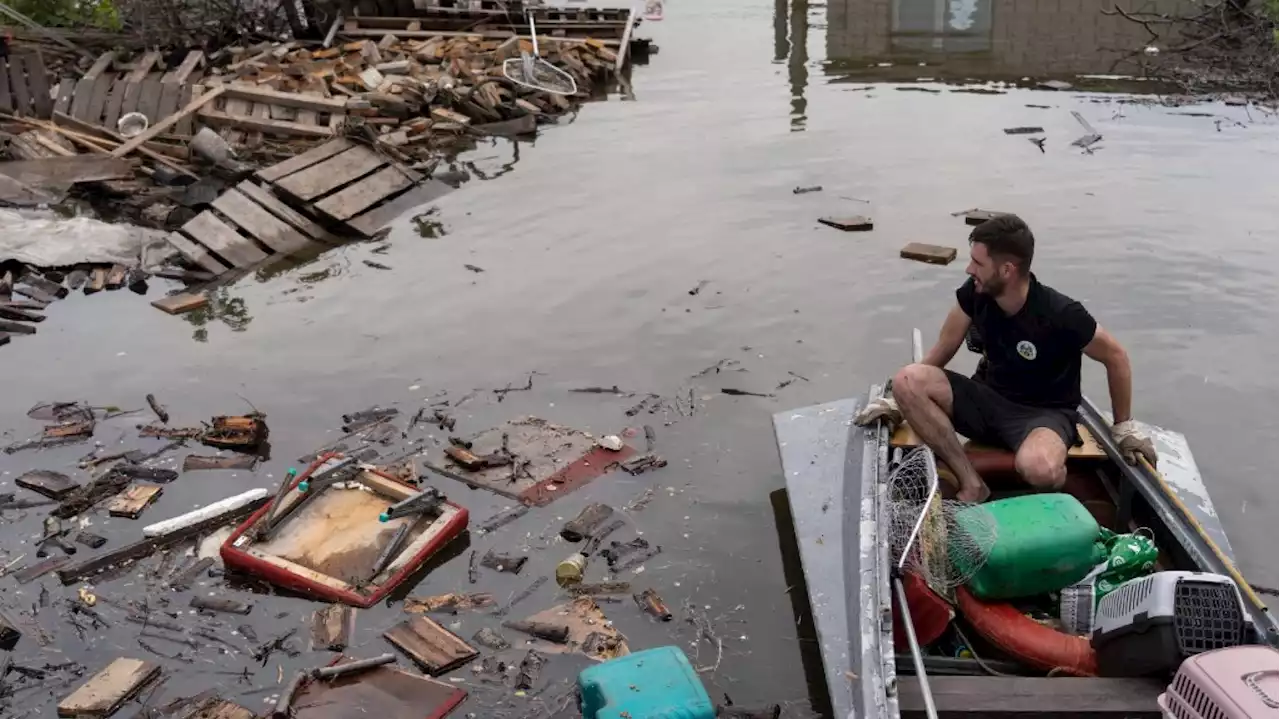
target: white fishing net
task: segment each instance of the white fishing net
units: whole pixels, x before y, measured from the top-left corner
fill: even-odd
[[[986,563],[997,537],[997,526],[993,516],[982,506],[942,498],[938,490],[938,474],[932,450],[922,446],[910,452],[890,472],[887,483],[890,546],[895,564],[901,561],[903,569],[919,575],[935,592],[947,598],[953,598],[953,590],[969,581]]]
[[[559,95],[571,95],[577,92],[576,82],[572,76],[543,59],[539,55],[536,25],[532,13],[527,14],[530,30],[530,42],[532,49],[531,53],[521,47],[521,57],[506,59],[503,64],[503,72],[506,77],[516,84],[533,89]]]

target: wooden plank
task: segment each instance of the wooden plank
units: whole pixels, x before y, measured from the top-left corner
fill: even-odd
[[[163,55],[160,51],[148,51],[135,63],[128,76],[130,81],[136,82],[140,82],[144,81],[162,59]]]
[[[12,96],[13,113],[20,116],[34,116],[34,109],[28,87],[26,76],[26,57],[21,54],[13,54],[8,59],[10,92]]]
[[[314,246],[309,240],[299,232],[233,188],[226,191],[214,201],[213,206],[259,241],[277,252],[291,254]]]
[[[92,270],[83,291],[86,296],[103,290],[105,286],[108,274],[107,268],[103,267],[95,267]]]
[[[130,81],[126,79],[123,99],[118,117],[137,111],[142,84],[141,82]],[[107,129],[116,130],[115,126]]]
[[[318,241],[331,244],[339,243],[340,239],[301,214],[286,205],[268,191],[246,179],[235,188],[277,217],[300,231],[305,236]]]
[[[133,164],[127,159],[93,155],[80,155],[67,157],[56,157],[33,160],[13,161],[0,163],[0,173],[32,187],[55,187],[84,182],[133,177]]]
[[[168,117],[157,123],[151,125],[148,130],[130,139],[111,153],[113,156],[120,157],[125,155],[167,130],[175,124],[183,117],[195,112],[222,94],[225,86],[220,86],[206,92],[190,103],[177,113]]]
[[[105,283],[106,290],[117,290],[124,286],[128,270],[125,266],[118,264],[114,264],[108,271]]]
[[[828,217],[819,218],[818,222],[825,225],[848,232],[851,231],[868,231],[873,229],[873,223],[869,218],[859,215],[852,216]]]
[[[395,166],[388,166],[365,179],[318,201],[314,207],[337,220],[346,220],[373,206],[382,200],[412,185],[413,181],[405,173]]]
[[[53,100],[50,90],[48,71],[38,50],[27,57],[27,79],[30,90],[35,118],[48,119],[52,116]]]
[[[162,79],[161,83],[159,104],[157,110],[157,118],[163,118],[168,117],[177,111],[181,87],[180,85],[170,83],[166,84]]]
[[[251,101],[328,113],[340,113],[345,114],[346,104],[345,100],[339,99],[333,99],[298,93],[281,92],[269,89],[245,85],[233,84],[227,86],[225,95],[229,98],[236,98]]]
[[[57,89],[57,98],[54,105],[54,112],[68,113],[70,109],[76,83],[76,78],[68,76],[62,78]]]
[[[185,115],[176,125],[175,130],[179,135],[188,136],[194,136],[195,130],[191,115]],[[179,106],[184,107],[190,103],[193,95],[194,89],[191,84],[181,84],[179,91]]]
[[[189,261],[217,275],[224,273],[231,268],[223,263],[212,255],[202,246],[194,242],[177,232],[171,232],[166,239]]]
[[[507,40],[512,36],[512,32],[500,31],[473,32],[469,31],[435,31],[431,30],[403,31],[398,30],[394,33],[401,39],[427,39],[437,37],[478,37],[485,39]],[[540,46],[545,53],[547,48],[558,44],[567,46],[588,44],[588,38],[556,37],[543,34],[539,39]],[[387,34],[387,30],[354,29],[356,30],[343,30],[339,34],[345,37],[358,38],[380,38]],[[616,39],[590,39],[594,42],[600,42],[609,47],[619,47],[620,41]]]
[[[102,127],[113,131],[117,129],[117,122],[122,113],[122,109],[129,84],[122,76],[117,76],[112,86],[103,114]]]
[[[150,125],[154,125],[164,118],[158,112],[162,91],[161,78],[152,74],[143,82],[140,92],[137,111],[147,117]]]
[[[207,295],[203,293],[181,293],[171,295],[152,302],[151,305],[169,314],[180,314],[207,306],[209,302]]]
[[[250,116],[234,115],[214,110],[205,109],[200,111],[199,118],[213,126],[261,132],[278,135],[309,137],[332,137],[334,133],[333,128],[308,125],[289,121],[255,118]]]
[[[352,143],[344,138],[337,138],[327,143],[311,149],[282,162],[259,171],[255,174],[261,179],[270,182],[274,182],[286,176],[304,169],[353,147]]]
[[[59,500],[81,486],[66,475],[48,470],[31,470],[16,478],[15,483],[19,486],[36,492],[51,499]]]
[[[416,662],[430,676],[438,676],[463,665],[478,656],[478,652],[462,639],[428,617],[416,616],[395,626],[383,634],[386,639]]]
[[[434,180],[429,180],[390,201],[364,214],[347,221],[347,226],[367,236],[371,236],[403,214],[429,203],[454,189],[441,182]]]
[[[267,255],[254,244],[227,225],[210,211],[206,210],[198,215],[182,227],[182,231],[236,267],[242,267],[266,259]]]
[[[355,146],[339,155],[307,169],[284,178],[275,184],[301,200],[310,200],[330,192],[348,183],[371,173],[388,163],[385,158],[362,146]]]
[[[138,693],[143,687],[159,675],[161,669],[159,665],[146,661],[122,657],[114,660],[104,669],[79,686],[73,693],[58,703],[57,710],[59,717],[107,717]]]
[[[0,111],[9,112],[13,112],[13,106],[8,77],[8,62],[7,58],[0,58]]]
[[[929,681],[940,717],[1054,718],[1079,717],[1161,717],[1156,698],[1167,687],[1167,683],[1151,679],[1049,677],[931,676]],[[900,709],[904,718],[925,716],[923,701],[915,677],[901,676],[899,680]]]
[[[102,118],[105,111],[111,88],[115,80],[116,76],[110,73],[105,73],[96,79],[92,87],[89,102],[85,109],[85,120],[96,125],[102,124]]]
[[[181,64],[172,72],[167,81],[180,86],[186,83],[198,66],[204,62],[204,53],[200,50],[190,50]]]
[[[932,264],[947,265],[956,258],[958,251],[954,248],[928,244],[924,243],[912,242],[901,249],[900,254],[901,258],[916,260]]]
[[[349,643],[354,626],[355,612],[351,607],[340,604],[332,604],[325,608],[315,611],[311,618],[311,647],[313,651],[343,651]]]
[[[89,70],[77,82],[73,92],[73,98],[69,115],[83,120],[92,94],[92,89],[98,77],[106,72],[114,60],[114,52],[108,50],[98,57]]]
[[[248,504],[161,536],[148,538],[83,561],[78,564],[58,571],[59,579],[63,585],[71,584],[91,576],[103,570],[125,564],[211,531],[248,517],[270,501],[271,497],[264,497]]]
[[[113,498],[107,505],[107,509],[110,516],[121,517],[136,519],[145,509],[162,491],[162,487],[132,482],[123,492]]]

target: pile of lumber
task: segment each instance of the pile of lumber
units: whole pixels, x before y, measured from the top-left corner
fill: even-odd
[[[580,91],[572,97],[520,87],[503,75],[503,61],[533,50],[530,41],[513,34],[504,40],[482,36],[441,36],[402,40],[389,32],[379,39],[355,40],[330,47],[302,47],[294,42],[251,48],[223,68],[214,68],[204,80],[205,87],[227,86],[226,98],[200,109],[197,122],[231,131],[231,145],[255,149],[264,137],[287,138],[295,145],[301,140],[331,138],[344,124],[368,126],[383,145],[401,149],[403,154],[425,160],[435,151],[454,148],[462,137],[477,134],[521,134],[533,131],[537,120],[568,112],[594,89],[614,80],[618,54],[600,40],[539,38],[541,56],[574,77]]]

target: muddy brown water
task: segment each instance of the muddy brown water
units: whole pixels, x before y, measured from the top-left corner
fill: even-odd
[[[638,477],[611,474],[505,528],[453,544],[413,593],[488,590],[502,603],[569,553],[554,531],[591,500],[623,504],[650,488],[655,496],[615,538],[641,533],[664,550],[630,581],[660,590],[678,620],[654,624],[629,601],[603,606],[636,648],[675,643],[695,654],[684,604],[703,608],[724,643],[720,667],[702,675],[713,696],[745,704],[784,702],[793,717],[822,710],[822,687],[788,542],[770,414],[865,391],[908,357],[911,326],[933,336],[963,277],[963,261],[941,268],[899,260],[896,251],[909,240],[965,246],[966,227],[949,213],[976,206],[1022,213],[1040,238],[1035,270],[1043,281],[1080,299],[1128,348],[1134,361],[1137,417],[1186,433],[1246,575],[1259,584],[1276,584],[1277,147],[1275,122],[1260,111],[1208,103],[1182,108],[1145,105],[1098,91],[1050,93],[1006,85],[916,83],[917,78],[1031,80],[1112,71],[1117,57],[1096,47],[1140,48],[1145,35],[1083,3],[833,1],[827,4],[710,1],[668,4],[666,20],[644,26],[662,50],[633,75],[638,102],[599,102],[526,144],[497,141],[464,157],[477,177],[394,229],[385,254],[374,244],[349,246],[265,281],[250,277],[218,296],[216,312],[166,317],[126,291],[71,298],[51,307],[39,331],[0,350],[5,375],[0,423],[16,439],[39,429],[23,412],[39,400],[74,399],[133,408],[154,392],[180,425],[256,406],[270,417],[272,458],[257,471],[195,471],[180,478],[137,522],[94,515],[91,526],[118,546],[137,537],[141,526],[254,486],[273,486],[298,456],[338,436],[342,412],[393,402],[409,415],[437,392],[453,400],[479,390],[456,414],[463,434],[527,413],[604,434],[643,421],[654,425],[668,468]],[[154,660],[113,606],[102,609],[112,626],[78,637],[56,604],[76,592],[49,577],[50,606],[40,607],[40,583],[4,582],[3,604],[22,614],[25,634],[13,659],[28,666],[73,659],[95,671],[118,654]],[[149,638],[152,647],[193,660],[162,660],[170,677],[151,703],[218,685],[226,696],[259,711],[295,669],[325,661],[326,654],[273,655],[266,664]],[[585,658],[555,657],[539,698],[517,697],[461,668],[449,676],[473,696],[459,715],[530,717],[555,703]],[[262,640],[301,624],[318,603],[264,594],[250,581],[233,592],[257,604],[249,618],[218,617],[226,628],[250,623]],[[695,398],[696,413],[624,416],[637,397],[569,393],[572,387],[616,385],[625,391]],[[27,468],[69,469],[86,447],[0,457],[2,492]],[[96,588],[105,598],[161,600],[151,560]],[[466,555],[491,548],[533,556],[519,576],[482,571],[479,585],[467,584]],[[367,657],[387,649],[379,634],[402,616],[396,605],[359,612],[354,654]],[[31,556],[42,514],[5,512],[0,551]],[[102,422],[94,439],[109,449],[158,446],[135,436],[145,414]],[[508,503],[443,479],[437,485],[482,521]],[[49,686],[20,693],[18,707],[47,717],[68,689]],[[830,214],[869,214],[875,231],[845,234],[814,222]],[[1105,138],[1091,155],[1068,144],[1083,133],[1069,111],[1078,110]],[[552,605],[557,595],[551,582],[511,612],[517,619]],[[444,620],[465,638],[497,619],[467,612]],[[1102,368],[1089,364],[1086,393],[1107,406]],[[1045,152],[1002,127],[1044,126]],[[491,389],[522,385],[533,371],[533,389],[498,399]],[[772,398],[724,396],[725,387],[775,394]],[[173,594],[169,610],[187,613],[188,594]],[[222,592],[221,580],[204,579],[195,592]],[[695,662],[710,666],[715,650],[704,642]],[[1083,84],[1103,90],[1121,83],[1102,78]],[[791,188],[813,184],[824,191],[794,196]],[[724,359],[722,371],[693,376]],[[604,577],[597,559],[587,579]]]

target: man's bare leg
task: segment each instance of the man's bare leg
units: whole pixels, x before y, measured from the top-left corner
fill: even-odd
[[[892,391],[905,419],[920,439],[936,453],[956,475],[961,486],[956,499],[969,502],[983,502],[989,497],[990,491],[965,455],[950,418],[954,406],[950,383],[942,370],[936,367],[920,364],[912,364],[901,369],[893,379]]]
[[[1025,481],[1032,486],[1045,491],[1059,491],[1065,483],[1067,475],[1065,464],[1068,452],[1067,447],[1058,433],[1046,427],[1037,427],[1029,433],[1017,450],[1015,460],[1016,469]]]

